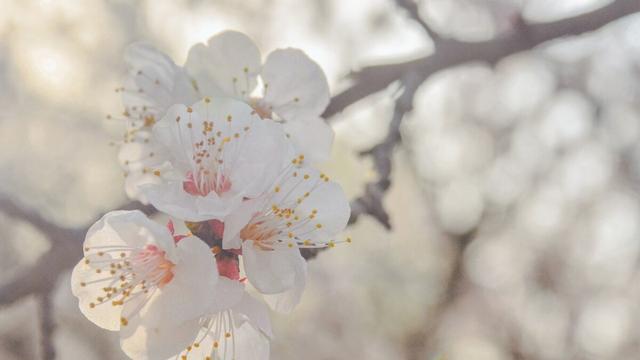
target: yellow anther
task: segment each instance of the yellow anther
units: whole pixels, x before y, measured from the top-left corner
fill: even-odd
[[[347,237],[346,240],[347,243],[351,243],[352,241],[351,237]]]
[[[322,229],[322,224],[318,223],[317,225],[316,223],[316,228],[320,229],[321,227]]]
[[[128,324],[128,320],[126,319],[127,318],[121,317],[120,321],[122,326],[127,326]]]
[[[191,107],[187,107],[186,111],[189,113],[192,113],[193,111]]]

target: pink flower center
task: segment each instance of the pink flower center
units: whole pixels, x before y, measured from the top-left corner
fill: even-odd
[[[212,192],[214,192],[220,196],[231,189],[231,181],[225,175],[212,172],[208,170],[200,170],[196,177],[193,172],[188,172],[186,181],[183,181],[183,188],[188,194],[199,196],[205,196]]]
[[[133,272],[138,277],[145,280],[148,284],[156,284],[160,288],[169,283],[174,278],[173,268],[176,266],[166,258],[166,252],[160,249],[155,245],[146,245],[143,249],[139,250],[132,254],[132,259],[131,263]]]
[[[267,220],[258,220],[255,218],[240,231],[240,238],[243,240],[254,240],[254,245],[262,250],[273,250],[272,243],[279,231],[275,226],[270,226]]]

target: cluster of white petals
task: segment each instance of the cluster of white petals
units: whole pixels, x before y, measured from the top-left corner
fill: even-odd
[[[176,236],[172,221],[165,228],[138,211],[116,211],[107,214],[88,231],[84,246],[84,257],[72,271],[72,288],[84,316],[102,328],[119,332],[123,351],[133,359],[269,359],[271,331],[269,309],[290,313],[300,301],[306,283],[307,265],[299,249],[331,247],[351,239],[337,240],[346,226],[351,211],[341,187],[312,165],[328,157],[334,132],[320,117],[329,101],[329,89],[321,68],[298,49],[274,50],[263,63],[257,47],[243,34],[227,31],[191,48],[185,66],[177,66],[170,58],[145,44],[133,44],[125,53],[130,72],[121,91],[125,108],[126,132],[118,155],[125,173],[127,194],[186,224],[192,232]],[[252,297],[246,288],[257,290],[259,298]]]

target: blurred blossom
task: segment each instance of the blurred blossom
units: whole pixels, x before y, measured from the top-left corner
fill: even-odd
[[[565,195],[574,200],[584,200],[594,195],[603,190],[613,175],[615,160],[612,153],[606,148],[598,143],[592,142],[587,142],[573,149],[563,157],[558,165],[554,170],[555,179],[561,187]]]
[[[588,301],[580,315],[578,322],[578,326],[576,336],[579,344],[589,358],[595,359],[611,355],[623,345],[628,334],[631,325],[629,315],[629,304],[622,298],[612,296],[596,298]]]
[[[601,129],[607,145],[617,150],[624,150],[636,143],[640,134],[640,115],[631,103],[617,102],[612,105],[604,108],[602,118]]]
[[[590,132],[593,121],[593,115],[594,111],[591,104],[583,97],[577,93],[569,91],[562,91],[557,93],[551,101],[545,106],[545,110],[541,116],[539,125],[540,137],[546,146],[552,149],[561,148],[565,148],[586,137]]]
[[[436,210],[441,224],[445,231],[455,234],[463,234],[473,229],[479,222],[484,206],[482,195],[479,187],[476,182],[465,179],[460,179],[451,182],[436,194]]]
[[[553,187],[541,188],[522,201],[517,213],[519,222],[524,232],[532,236],[532,243],[543,243],[547,240],[553,240],[552,236],[558,233],[567,219],[570,210],[566,205],[560,189]]]
[[[507,354],[503,352],[500,346],[494,343],[489,340],[478,337],[462,337],[453,342],[447,359],[458,360],[474,359],[481,360],[508,360],[509,358]]]
[[[531,265],[531,254],[522,251],[522,247],[516,239],[512,239],[513,233],[508,233],[501,236],[496,236],[489,238],[482,237],[475,239],[465,254],[465,263],[468,275],[476,284],[489,289],[498,290],[515,286],[523,283]]]

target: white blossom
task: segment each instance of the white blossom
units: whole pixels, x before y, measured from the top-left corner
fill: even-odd
[[[119,153],[120,164],[125,172],[125,189],[129,198],[138,199],[146,203],[146,198],[140,193],[139,188],[142,184],[157,182],[157,178],[147,169],[156,168],[166,160],[166,156],[162,151],[151,139],[151,130],[157,121],[163,117],[169,107],[177,103],[191,104],[198,100],[198,96],[188,76],[182,67],[176,65],[169,57],[147,44],[141,43],[134,43],[125,50],[125,59],[128,69],[128,73],[123,86],[116,90],[122,94],[122,101],[124,109],[121,115],[125,123],[126,130]]]
[[[79,300],[80,310],[86,317],[97,325],[108,330],[120,331],[121,344],[126,353],[133,358],[165,358],[181,350],[190,341],[193,334],[189,332],[188,323],[206,313],[222,296],[215,296],[219,277],[214,256],[206,244],[193,236],[185,237],[176,242],[168,229],[150,220],[139,211],[115,211],[107,214],[89,229],[84,244],[84,258],[74,268],[72,274],[72,292]],[[163,340],[163,331],[172,333],[174,341],[170,343]]]
[[[298,304],[306,282],[306,263],[300,252],[300,248],[334,247],[336,243],[352,240],[336,240],[336,236],[346,227],[350,213],[349,203],[341,187],[325,175],[310,167],[302,165],[304,158],[298,157],[284,170],[271,188],[261,197],[243,202],[242,206],[225,219],[225,228],[222,247],[229,249],[242,248],[244,268],[248,279],[255,288],[265,295],[265,299],[274,310],[282,312],[289,312]]]
[[[207,44],[197,44],[191,48],[184,68],[192,78],[200,94],[206,96],[230,96],[249,103],[260,117],[281,122],[295,147],[297,152],[306,155],[309,161],[321,161],[328,158],[333,138],[333,131],[320,117],[329,102],[329,87],[322,69],[301,50],[290,48],[276,50],[270,53],[262,64],[260,52],[252,40],[242,33],[231,31],[225,31],[210,38]]]
[[[242,282],[221,277],[218,288],[218,293],[224,293],[226,301],[222,308],[218,305],[211,308],[209,313],[196,320],[192,321],[191,325],[200,329],[183,351],[169,359],[228,360],[265,360],[269,358],[270,346],[270,340],[273,336],[267,306],[254,298],[245,291]]]
[[[144,185],[143,191],[151,203],[160,210],[178,218],[190,221],[199,221],[223,218],[236,208],[244,199],[257,197],[276,179],[291,148],[280,125],[274,122],[262,121],[245,103],[229,98],[206,98],[192,106],[176,105],[170,108],[165,116],[153,129],[153,140],[167,150],[170,165],[166,171],[159,169],[149,170],[161,180],[157,183]]]

